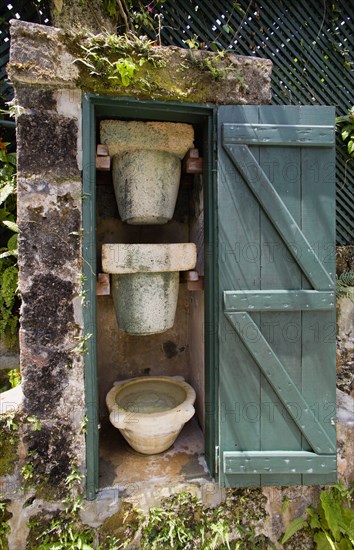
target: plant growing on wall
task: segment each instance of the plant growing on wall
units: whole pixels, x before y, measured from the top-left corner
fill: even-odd
[[[351,508],[352,502],[352,494],[354,490],[354,485],[348,490],[342,483],[331,487],[327,490],[321,491],[319,507],[316,509],[312,507],[307,508],[307,518],[299,517],[294,519],[287,528],[281,542],[284,544],[298,532],[304,530],[311,531],[313,540],[316,544],[317,550],[351,550],[354,546],[354,513]]]
[[[146,36],[138,37],[133,33],[129,33],[122,36],[105,33],[98,35],[89,35],[80,47],[84,55],[75,61],[82,63],[89,70],[90,74],[102,78],[106,78],[113,85],[116,83],[121,84],[125,87],[130,85],[136,77],[138,71],[146,62],[150,62],[155,66],[161,62],[159,54],[155,51],[153,42],[149,40]]]
[[[16,161],[16,157],[15,153],[9,153],[7,149],[9,143],[5,143],[0,139],[0,223],[2,226],[0,245],[0,337],[8,347],[14,347],[17,341],[18,312],[18,297],[17,238],[18,228],[16,222],[16,178],[15,173]]]

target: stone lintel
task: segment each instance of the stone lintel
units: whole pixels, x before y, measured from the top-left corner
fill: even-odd
[[[11,51],[8,73],[14,83],[26,83],[44,86],[79,87],[86,91],[116,96],[129,96],[147,99],[173,100],[185,102],[227,104],[266,104],[271,102],[271,83],[270,79],[272,64],[270,60],[254,57],[240,56],[224,51],[222,55],[204,50],[191,50],[174,46],[162,47],[152,47],[154,56],[159,62],[147,61],[141,66],[137,63],[137,71],[128,86],[122,84],[118,76],[112,79],[106,75],[92,75],[86,65],[77,61],[80,56],[80,45],[88,39],[83,35],[67,34],[61,29],[15,20],[11,21]],[[108,57],[114,62],[120,57],[104,49],[101,54]]]

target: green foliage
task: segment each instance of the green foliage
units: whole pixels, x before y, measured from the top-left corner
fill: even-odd
[[[0,369],[0,393],[4,392],[14,387],[18,386],[21,382],[21,375],[19,369]]]
[[[341,137],[346,147],[349,158],[354,159],[354,105],[349,111],[348,115],[339,117],[336,118],[336,123],[337,127],[340,132]]]
[[[16,181],[15,172],[16,158],[14,153],[8,153],[7,150],[8,143],[3,143],[0,139],[0,223],[2,226],[0,245],[0,337],[5,343],[10,348],[15,346],[17,341],[18,313],[18,279],[17,256],[17,238],[18,228],[16,222]]]
[[[77,520],[69,519],[64,513],[58,513],[48,522],[47,518],[40,518],[36,517],[30,520],[28,524],[30,531],[30,539],[26,549],[47,550],[75,550],[79,549],[86,550],[94,550],[94,530],[88,526],[84,526]]]
[[[0,548],[3,550],[8,550],[7,537],[8,533],[10,532],[10,528],[8,522],[8,521],[11,517],[11,515],[7,510],[7,504],[4,500],[0,500]]]
[[[12,474],[17,460],[17,449],[19,441],[18,427],[18,423],[13,412],[1,415],[0,421],[0,476]]]
[[[147,62],[151,62],[155,66],[161,62],[161,58],[155,50],[154,43],[145,36],[139,37],[130,32],[122,36],[109,34],[91,35],[86,39],[85,43],[79,46],[84,55],[75,61],[82,64],[89,70],[89,74],[111,81],[110,85],[114,84],[121,85],[125,87],[129,86],[136,78],[138,70]]]
[[[215,81],[219,81],[223,79],[228,71],[232,71],[234,77],[237,77],[241,85],[244,79],[242,71],[237,70],[233,64],[225,65],[224,60],[227,59],[227,52],[223,51],[218,51],[213,55],[204,55],[201,51],[200,55],[196,55],[193,51],[194,49],[198,49],[199,45],[194,45],[195,41],[191,40],[189,41],[190,52],[189,59],[192,65],[200,71],[210,75]]]
[[[20,370],[16,369],[13,369],[8,372],[8,374],[9,382],[12,388],[16,387],[21,384],[21,375]]]
[[[171,549],[176,550],[199,549],[206,550],[252,549],[273,548],[272,543],[262,535],[256,536],[254,527],[250,524],[259,520],[263,513],[259,513],[256,504],[253,509],[248,498],[236,492],[224,505],[214,508],[207,508],[194,496],[189,493],[182,492],[163,500],[160,508],[154,508],[150,509],[148,520],[142,529],[141,550],[150,550]],[[231,542],[231,536],[235,539]]]
[[[31,519],[28,524],[30,531],[29,539],[26,546],[27,550],[118,550],[120,547],[116,538],[102,533],[98,534],[94,529],[89,526],[82,523],[79,517],[79,512],[83,506],[83,501],[81,495],[77,493],[80,491],[83,476],[74,461],[70,474],[67,476],[65,484],[67,489],[67,493],[63,502],[65,503],[65,511],[56,512],[51,516],[37,516]]]
[[[354,298],[354,293],[352,287],[354,287],[354,271],[344,271],[340,276],[336,278],[336,297],[339,298],[343,296],[346,296],[350,298]]]
[[[285,543],[298,532],[306,529],[311,531],[317,550],[351,550],[354,545],[354,513],[351,508],[352,494],[354,486],[349,490],[342,484],[332,486],[327,490],[321,492],[319,505],[317,509],[311,507],[307,509],[307,518],[295,518],[289,525],[286,530],[281,542]]]

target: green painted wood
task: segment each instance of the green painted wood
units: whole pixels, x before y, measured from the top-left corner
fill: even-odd
[[[303,356],[302,393],[305,399],[311,402],[313,411],[331,439],[335,441],[336,398],[335,394],[336,378],[336,320],[334,312],[326,311],[312,313],[304,311],[302,315],[302,331],[301,340]],[[302,150],[302,161],[301,170],[304,175],[303,198],[301,205],[302,228],[312,247],[316,248],[317,252],[331,277],[335,278],[335,204],[333,200],[335,189],[334,151],[325,151],[322,147],[311,151],[307,149]],[[314,473],[303,475],[304,483],[309,484],[317,483],[317,475]],[[332,483],[337,480],[334,474],[327,476],[326,483]],[[307,288],[305,279],[302,287]]]
[[[83,96],[82,113],[83,164],[83,187],[82,216],[83,236],[82,240],[83,272],[83,290],[86,298],[83,310],[84,326],[84,336],[86,340],[87,352],[84,357],[85,371],[85,398],[87,422],[86,431],[86,493],[88,500],[94,500],[98,489],[99,469],[99,431],[96,353],[96,235],[95,228],[96,224],[95,175],[95,163],[91,160],[95,158],[95,123],[94,106],[89,97],[85,95]]]
[[[333,126],[319,126],[293,125],[251,124],[234,124],[230,123],[223,126],[223,136],[224,142],[231,144],[236,144],[240,143],[248,145],[257,144],[262,145],[301,146],[325,146],[332,147],[335,139]]]
[[[308,309],[315,310],[333,310],[335,307],[335,293],[330,291],[296,290],[274,290],[270,291],[262,290],[256,291],[224,291],[224,310],[230,312],[235,311],[284,311],[293,310],[298,311]]]
[[[205,254],[204,259],[205,285],[204,299],[205,315],[205,337],[204,341],[205,359],[205,457],[211,474],[216,478],[219,467],[214,449],[219,445],[218,419],[219,403],[218,385],[219,379],[218,361],[219,353],[219,341],[215,336],[218,331],[218,319],[219,307],[217,255],[212,252],[216,249],[217,237],[217,229],[218,221],[215,206],[217,198],[216,159],[214,147],[217,126],[216,122],[217,110],[213,107],[203,117],[203,153],[206,166],[206,172],[203,176],[204,210],[205,215],[204,232],[204,238]]]
[[[284,452],[278,451],[263,451],[261,452],[224,452],[223,457],[223,463],[224,469],[227,474],[247,474],[251,473],[266,474],[330,474],[336,472],[336,455],[317,455],[314,453],[301,451],[297,452],[291,451]]]
[[[221,467],[220,481],[224,486],[321,484],[335,481],[335,437],[332,429],[316,411],[319,405],[325,412],[335,396],[335,384],[332,379],[335,368],[332,352],[320,341],[304,352],[302,340],[306,341],[304,319],[334,318],[333,270],[325,255],[333,244],[333,221],[328,225],[329,216],[333,218],[334,196],[332,184],[327,187],[327,181],[332,174],[333,147],[280,145],[261,142],[246,147],[257,163],[238,151],[237,161],[226,149],[239,146],[219,144],[218,154],[219,170],[219,289],[224,301],[224,317],[234,329],[233,333],[220,320],[220,445]],[[331,126],[334,120],[333,108],[258,107],[258,116],[254,109],[221,107],[220,122],[244,129],[246,123],[255,126]],[[296,256],[290,252],[295,241],[285,239],[277,225],[279,216],[275,207],[271,217],[255,192],[251,189],[239,166],[242,161],[248,170],[248,175],[265,195],[272,186],[271,200],[276,193],[287,212],[286,221],[296,225],[306,241],[310,254],[307,265],[312,274],[321,263],[321,277],[325,272],[326,290],[319,290],[316,279],[311,284]],[[272,469],[267,472],[256,467],[242,474],[235,470],[224,471],[224,457],[237,453],[261,453],[265,457],[281,451],[296,454],[296,461],[303,459],[298,453],[309,452],[311,457],[331,454],[329,469],[310,470],[305,463],[292,469]],[[306,384],[306,398],[304,398],[304,380],[307,376],[313,380]],[[304,370],[315,371],[316,380]],[[318,184],[312,186],[313,178]]]
[[[254,322],[248,313],[227,313],[226,311],[225,315],[242,340],[251,355],[268,381],[276,390],[276,392],[290,416],[298,426],[301,431],[314,450],[319,454],[334,453],[336,448],[332,441],[318,420],[315,413],[294,384],[283,365]],[[251,341],[247,336],[250,332],[254,335]]]
[[[267,214],[289,248],[289,249],[309,280],[317,290],[325,290],[333,288],[333,281],[329,276],[327,272],[298,225],[261,167],[260,167],[248,146],[242,145],[230,145],[224,142],[224,147],[232,159],[238,170],[254,193],[259,203]]]
[[[218,108],[218,191],[217,202],[218,214],[218,238],[217,247],[210,252],[217,254],[218,276],[219,289],[217,293],[219,300],[219,330],[216,335],[219,342],[219,418],[220,448],[229,450],[260,449],[260,423],[253,421],[253,403],[259,404],[261,393],[261,374],[238,335],[230,325],[224,315],[221,290],[248,289],[251,285],[260,289],[260,259],[259,252],[261,244],[260,228],[254,221],[260,214],[260,207],[250,189],[236,173],[233,163],[222,147],[222,124],[231,120],[242,122],[258,122],[258,107],[254,106]],[[242,478],[243,485],[258,486],[262,483],[259,474],[251,474]],[[221,484],[228,484],[221,470],[219,480]],[[247,380],[247,385],[241,388],[240,383],[242,379]],[[260,320],[260,315],[256,313],[254,318]]]
[[[301,270],[289,252],[287,247],[264,211],[261,211],[260,221],[262,237],[261,249],[262,253],[261,278],[261,286],[263,290],[301,288]],[[260,151],[260,161],[273,186],[298,224],[300,223],[301,199],[301,179],[298,171],[292,172],[291,167],[298,165],[301,154],[298,148],[282,146],[280,155],[278,147],[270,146],[261,146]],[[263,374],[261,384],[261,402],[265,410],[261,420],[262,451],[277,449],[298,450],[301,446],[301,433],[294,422],[290,418],[276,392]],[[301,321],[301,313],[293,310],[279,313],[263,311],[261,315],[261,328],[264,335],[294,383],[298,387],[301,381],[301,347],[288,334],[284,327],[298,326]],[[277,122],[285,124],[295,124],[299,121],[297,111],[289,113],[280,108],[277,113]],[[288,484],[288,476],[270,473],[261,477],[261,484]],[[302,483],[301,474],[292,473],[293,482]],[[271,109],[269,115],[274,123],[274,114]],[[260,113],[260,122],[263,114]]]

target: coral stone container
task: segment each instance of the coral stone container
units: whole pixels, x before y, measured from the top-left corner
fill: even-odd
[[[165,451],[173,444],[184,425],[195,414],[194,404],[196,396],[194,389],[180,377],[140,377],[117,382],[105,397],[110,416],[110,421],[122,434],[131,447],[142,454],[156,454]]]
[[[194,243],[173,243],[171,244],[105,244],[102,248],[102,263],[103,271],[112,274],[112,281],[111,290],[119,328],[127,333],[135,335],[145,335],[161,333],[173,327],[178,299],[179,283],[179,271],[194,269],[196,262],[196,247]]]
[[[119,213],[123,221],[133,225],[156,224],[163,224],[169,221],[173,216],[179,187],[181,171],[181,160],[189,149],[193,147],[194,131],[192,125],[179,123],[107,120],[101,122],[100,129],[102,143],[107,145],[112,158],[113,176],[113,182]]]

